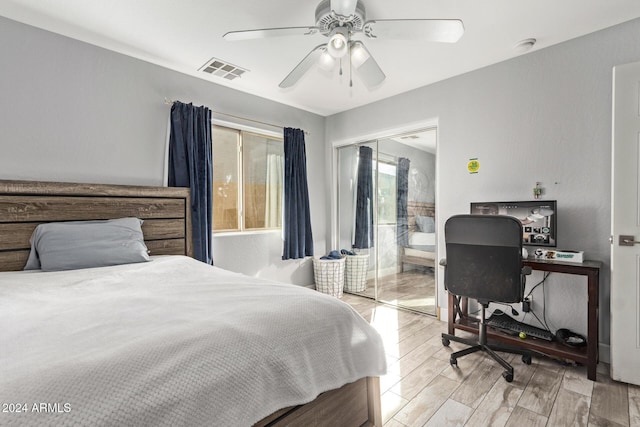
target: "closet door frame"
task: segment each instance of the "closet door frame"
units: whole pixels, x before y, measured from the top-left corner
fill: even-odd
[[[376,131],[363,135],[350,137],[342,140],[331,141],[331,219],[331,248],[338,248],[340,241],[340,221],[338,213],[339,201],[338,157],[339,149],[347,146],[375,142],[377,153],[377,140],[384,139],[405,134],[418,132],[435,128],[438,136],[439,128],[437,118],[418,122],[410,123],[399,127]],[[438,268],[434,270],[436,285],[435,289],[436,317],[440,319],[441,311],[439,294],[442,290],[442,286]],[[436,170],[435,203],[437,207],[439,203],[439,192],[438,143],[436,141]],[[378,295],[378,247],[374,242],[374,255],[376,264],[375,275],[375,301],[380,301]],[[375,242],[378,242],[377,211],[377,196],[374,205],[374,223],[376,227],[374,233]],[[436,253],[440,252],[440,241],[436,241]],[[436,209],[436,224],[441,223],[438,219],[438,209]],[[377,172],[376,174],[376,189],[377,187]]]

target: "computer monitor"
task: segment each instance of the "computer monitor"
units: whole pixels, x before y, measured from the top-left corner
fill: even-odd
[[[521,221],[523,228],[523,245],[529,246],[550,247],[556,247],[557,233],[557,201],[548,201],[534,200],[532,201],[488,202],[472,202],[470,208],[470,214],[489,215],[506,215],[514,217]]]

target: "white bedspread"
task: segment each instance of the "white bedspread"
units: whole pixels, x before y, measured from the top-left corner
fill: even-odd
[[[303,287],[266,281],[228,272],[185,257],[157,257],[149,263],[61,272],[20,272],[0,273],[0,404],[0,425],[191,425],[248,426],[281,408],[311,401],[320,393],[367,376],[379,376],[386,372],[383,346],[378,333],[348,305],[334,298]]]

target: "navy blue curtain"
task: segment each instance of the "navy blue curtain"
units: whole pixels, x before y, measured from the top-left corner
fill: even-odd
[[[410,160],[406,158],[399,158],[398,160],[396,178],[396,198],[397,196],[396,204],[397,226],[397,244],[403,247],[407,247],[409,243],[408,240],[408,211],[407,207],[408,193],[408,180],[410,164]]]
[[[283,260],[303,258],[307,256],[313,256],[313,241],[310,217],[306,162],[306,154],[304,133],[301,129],[284,128],[284,214],[283,231],[284,239]]]
[[[203,106],[199,107],[174,101],[171,111],[171,126],[169,146],[169,160],[168,185],[175,187],[189,187],[191,195],[191,209],[194,258],[209,264],[213,264],[212,253],[212,150],[211,125],[211,113],[209,109]]]
[[[357,179],[356,200],[355,227],[355,233],[353,247],[362,249],[372,247],[374,242],[373,213],[373,182],[372,175],[373,171],[372,164],[372,155],[373,151],[371,147],[361,146],[359,150]]]

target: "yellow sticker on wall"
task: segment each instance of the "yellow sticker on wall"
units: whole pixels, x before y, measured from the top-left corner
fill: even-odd
[[[480,166],[479,160],[476,158],[470,158],[468,164],[467,163],[467,168],[470,174],[473,174],[478,173]]]

